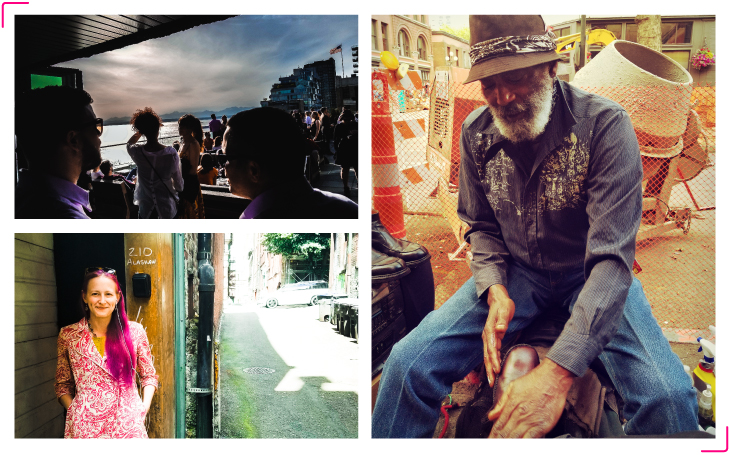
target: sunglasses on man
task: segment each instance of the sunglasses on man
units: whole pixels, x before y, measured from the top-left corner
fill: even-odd
[[[100,136],[103,132],[103,119],[101,118],[97,118],[94,120],[82,123],[76,127],[79,129],[81,129],[85,127],[94,125],[96,128]]]

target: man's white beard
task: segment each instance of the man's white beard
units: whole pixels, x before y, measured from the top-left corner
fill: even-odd
[[[546,76],[541,86],[522,103],[513,102],[506,106],[489,106],[495,124],[503,136],[513,143],[533,140],[543,133],[549,121],[552,109],[553,77]],[[510,121],[506,117],[522,112],[527,112],[526,118],[516,121]]]

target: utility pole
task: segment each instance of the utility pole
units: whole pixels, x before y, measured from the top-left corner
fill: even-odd
[[[581,15],[581,39],[580,43],[581,47],[580,50],[579,69],[581,69],[585,66],[586,62],[587,50],[587,45],[586,22],[586,15]]]

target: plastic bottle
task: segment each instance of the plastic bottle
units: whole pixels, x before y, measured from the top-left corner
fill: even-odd
[[[699,415],[700,423],[704,428],[706,425],[710,425],[713,418],[713,395],[711,390],[711,386],[708,385],[707,389],[703,390],[699,403]]]
[[[715,345],[707,340],[701,338],[697,338],[701,346],[698,352],[703,352],[704,358],[698,364],[694,371],[695,376],[706,384],[707,384],[707,388],[711,390],[711,398],[712,420],[715,421],[716,410],[715,406],[716,392],[716,386],[714,370],[715,365],[714,363]],[[700,402],[702,401],[702,397],[700,397]],[[698,392],[700,389],[698,386]]]

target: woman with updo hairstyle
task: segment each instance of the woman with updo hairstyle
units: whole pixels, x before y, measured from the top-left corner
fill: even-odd
[[[148,438],[145,419],[158,383],[148,339],[141,324],[128,320],[123,295],[114,270],[102,266],[85,269],[80,302],[85,316],[78,322],[62,328],[58,337],[58,356],[55,383],[55,392],[59,402],[67,409],[64,438]],[[138,394],[136,379],[140,381],[143,397]]]
[[[150,107],[135,111],[131,119],[132,128],[135,132],[127,143],[127,151],[130,156],[137,166],[137,181],[134,196],[134,204],[139,205],[139,218],[146,219],[151,217],[170,219],[176,217],[178,198],[177,193],[183,190],[183,177],[181,171],[180,160],[176,150],[171,146],[164,146],[158,142],[159,131],[162,123],[160,118]],[[136,142],[144,135],[147,142],[143,145]]]
[[[205,218],[202,193],[197,174],[201,153],[203,153],[203,135],[202,126],[199,120],[191,114],[186,114],[178,120],[179,133],[182,138],[182,146],[179,153],[185,188],[183,192],[179,207],[180,211],[179,217],[186,219],[201,219]]]

